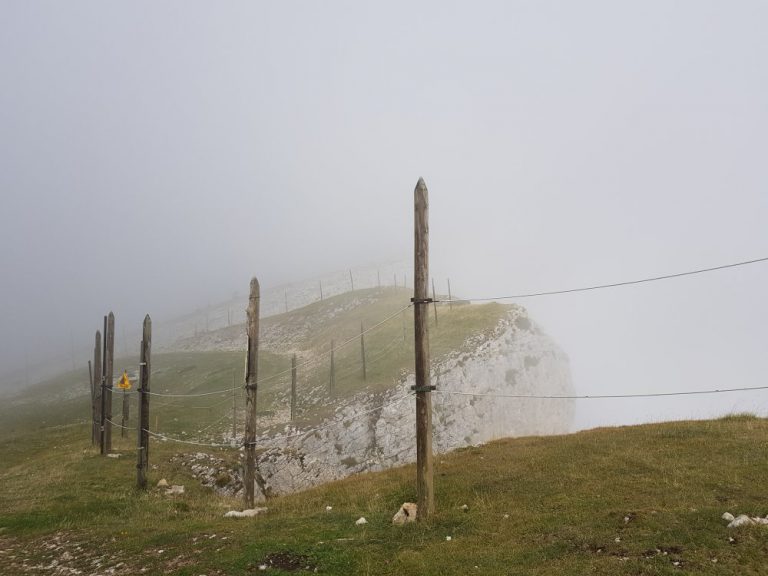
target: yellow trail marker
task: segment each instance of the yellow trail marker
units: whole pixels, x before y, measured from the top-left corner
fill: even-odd
[[[117,385],[118,388],[125,390],[131,389],[132,386],[125,370],[118,384]]]

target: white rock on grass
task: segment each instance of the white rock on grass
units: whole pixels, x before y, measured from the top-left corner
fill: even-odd
[[[362,525],[367,524],[367,520],[364,517],[360,517],[355,523],[355,525]]]
[[[721,518],[724,520],[728,522],[732,522],[735,518],[734,517],[731,513],[727,512],[724,512]]]
[[[743,514],[738,516],[732,521],[728,524],[728,528],[736,528],[741,526],[750,525],[754,525],[755,523],[753,519],[746,515]]]
[[[165,494],[168,495],[173,495],[184,494],[185,490],[184,486],[182,485],[173,485],[168,489],[166,490]]]
[[[169,485],[168,481],[164,478],[157,483],[157,487],[160,488],[167,488]]]
[[[255,508],[253,509],[248,509],[241,511],[237,511],[235,510],[225,513],[224,518],[238,518],[253,517],[267,512],[269,508]]]
[[[417,509],[417,504],[409,502],[405,502],[394,516],[393,515],[392,523],[396,525],[403,525],[403,524],[416,521]]]
[[[121,457],[123,455],[119,453],[109,453],[108,452],[107,457],[116,459]]]

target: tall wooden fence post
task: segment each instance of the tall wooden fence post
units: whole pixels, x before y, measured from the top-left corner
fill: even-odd
[[[363,380],[366,381],[367,379],[366,355],[365,348],[365,334],[363,321],[361,321],[361,336],[360,334],[361,342],[361,352],[362,364]]]
[[[434,281],[434,277],[432,280],[432,295],[434,314],[435,324],[436,328],[438,324],[438,316],[437,307],[435,286]]]
[[[106,345],[105,380],[105,387],[104,391],[106,399],[105,407],[104,454],[109,453],[112,449],[112,429],[113,405],[112,401],[113,385],[114,342],[115,320],[114,314],[110,312],[107,318]]]
[[[330,365],[329,388],[329,394],[332,398],[335,393],[335,344],[334,340],[331,340],[330,359]]]
[[[96,444],[95,443],[95,436],[93,432],[95,399],[95,382],[93,372],[92,360],[88,360],[89,379],[90,385],[90,395],[91,405],[90,409],[91,417],[91,437],[92,445]]]
[[[100,413],[102,393],[102,387],[101,383],[102,373],[102,353],[101,332],[97,330],[95,334],[94,353],[93,376],[94,394],[92,412],[92,431],[94,442],[101,445],[100,422]]]
[[[121,429],[121,437],[125,437],[126,433],[127,426],[129,419],[129,398],[127,392],[127,390],[123,389],[122,398],[122,406]]]
[[[415,370],[416,418],[417,494],[417,519],[422,520],[429,518],[434,511],[434,495],[432,449],[432,419],[431,392],[434,388],[430,383],[429,335],[428,328],[428,305],[430,301],[428,294],[429,271],[428,260],[429,249],[428,212],[428,192],[424,181],[420,177],[414,192],[415,222],[414,231],[414,294]]]
[[[143,324],[143,331],[140,352],[139,375],[139,397],[137,475],[137,488],[146,490],[147,484],[147,474],[149,457],[148,453],[149,447],[150,407],[151,344],[151,317],[146,314]]]
[[[449,309],[452,309],[452,298],[451,289],[450,278],[448,278],[447,281],[448,295],[449,305]]]
[[[233,443],[236,439],[237,430],[236,409],[236,379],[235,374],[233,369],[232,374],[232,390],[233,394],[232,417],[232,435]]]
[[[321,301],[323,301],[323,295],[322,280],[319,281],[320,300]]]
[[[296,408],[297,400],[296,396],[297,382],[297,358],[295,352],[292,357],[291,378],[291,390],[290,413],[290,417],[291,421],[294,421],[296,416]]]
[[[257,385],[258,365],[259,331],[260,285],[256,277],[251,279],[250,288],[249,303],[247,309],[247,348],[245,382],[246,394],[245,458],[245,471],[244,475],[245,489],[245,508],[250,509],[254,508],[256,475],[255,466],[255,451],[257,404]]]
[[[351,286],[351,291],[355,292],[354,291],[354,281],[351,268],[350,270],[349,268],[349,274]]]

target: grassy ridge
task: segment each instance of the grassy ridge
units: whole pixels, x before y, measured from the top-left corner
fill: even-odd
[[[0,444],[4,468],[0,480],[0,549],[0,574],[23,573],[8,555],[29,559],[29,563],[48,563],[76,544],[87,550],[65,564],[81,569],[101,557],[105,567],[125,563],[115,573],[135,574],[143,567],[148,574],[251,574],[271,554],[291,555],[326,574],[616,574],[639,575],[694,574],[762,574],[768,546],[768,527],[728,530],[719,516],[725,511],[764,516],[768,511],[764,465],[768,452],[768,421],[746,416],[711,421],[681,422],[589,431],[567,436],[511,439],[462,450],[437,458],[436,467],[437,515],[423,525],[391,526],[391,516],[403,501],[414,499],[415,470],[411,465],[377,474],[365,474],[269,502],[269,514],[248,520],[223,519],[221,514],[241,503],[217,497],[195,483],[188,471],[167,462],[173,447],[153,443],[153,482],[162,477],[187,486],[187,494],[171,499],[155,490],[139,495],[132,488],[135,470],[132,453],[118,460],[100,458],[83,440],[83,426],[60,428],[53,444],[27,437],[25,454],[8,441]],[[40,545],[56,535],[63,543],[58,551],[47,551]],[[362,515],[370,522],[361,528],[353,523]],[[271,574],[288,573],[271,567]]]

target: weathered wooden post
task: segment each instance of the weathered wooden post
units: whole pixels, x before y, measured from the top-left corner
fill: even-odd
[[[448,295],[449,305],[449,309],[452,309],[452,298],[451,289],[450,278],[448,278],[447,281]]]
[[[290,417],[291,421],[294,421],[296,416],[296,406],[297,400],[296,396],[297,380],[297,358],[295,352],[292,357],[291,378],[291,390],[290,413]]]
[[[288,311],[288,301],[287,290],[284,291],[285,305],[285,313],[289,312]]]
[[[232,438],[234,442],[236,439],[236,434],[237,430],[236,423],[237,425],[236,416],[236,379],[235,374],[233,369],[232,374],[232,390],[233,394],[232,419]]]
[[[329,387],[329,394],[332,398],[335,393],[335,344],[334,340],[331,340],[330,359],[330,364]]]
[[[101,446],[101,418],[100,418],[102,394],[102,352],[101,333],[97,330],[95,334],[94,356],[93,381],[94,392],[92,411],[92,427],[93,441]]]
[[[394,273],[393,278],[394,284],[392,285],[396,288],[398,287],[397,280],[397,275],[398,274]]]
[[[91,407],[90,411],[91,415],[91,435],[92,445],[96,444],[95,443],[95,437],[93,433],[93,417],[95,397],[94,382],[93,369],[91,360],[88,360],[89,379],[90,387],[90,393]]]
[[[320,297],[320,301],[323,301],[323,295],[322,280],[320,280],[319,283]]]
[[[150,419],[150,386],[151,364],[151,317],[146,314],[143,324],[143,331],[140,352],[139,375],[139,401],[137,467],[137,488],[146,489],[147,481],[149,437]]]
[[[361,342],[361,352],[362,364],[363,380],[366,381],[367,379],[366,358],[365,345],[365,338],[364,325],[362,320],[361,322],[361,336],[360,334]]]
[[[350,270],[349,268],[349,274],[351,286],[351,291],[355,292],[354,291],[354,281],[351,268]]]
[[[127,390],[123,388],[122,395],[122,407],[121,430],[121,437],[125,437],[126,434],[127,424],[129,420],[129,400]]]
[[[377,286],[380,290],[381,286],[381,281],[380,270],[377,269]]]
[[[260,289],[259,281],[255,277],[251,279],[250,288],[249,303],[247,309],[247,348],[245,381],[246,395],[245,457],[245,472],[244,476],[245,490],[245,508],[250,509],[254,508],[255,488],[255,451],[257,404],[257,385],[258,363],[259,329]]]
[[[434,313],[435,325],[436,327],[438,324],[438,318],[436,296],[434,280],[434,277],[432,280],[432,296]]]
[[[107,320],[106,343],[105,382],[105,387],[104,391],[106,399],[105,406],[106,413],[105,419],[104,441],[105,445],[104,454],[109,453],[112,449],[112,419],[113,415],[112,410],[113,374],[114,352],[114,341],[115,319],[114,314],[110,311]]]
[[[434,511],[434,497],[432,447],[432,421],[431,392],[434,388],[430,383],[428,315],[428,305],[431,300],[428,296],[429,268],[428,263],[429,244],[428,215],[428,192],[424,181],[420,177],[414,192],[415,222],[414,231],[414,295],[415,369],[416,417],[417,487],[417,519],[422,520],[427,519]]]

